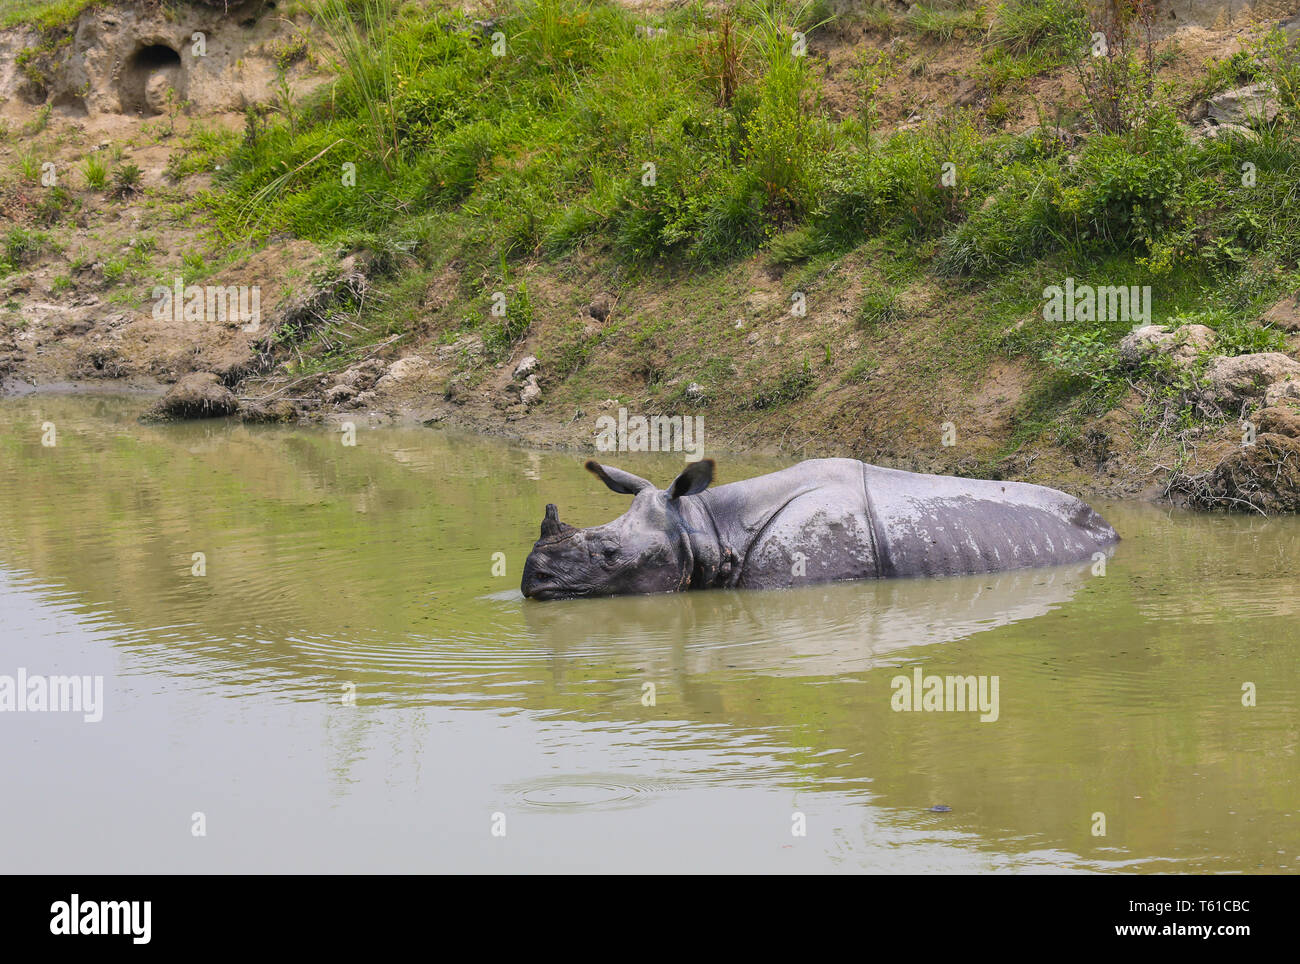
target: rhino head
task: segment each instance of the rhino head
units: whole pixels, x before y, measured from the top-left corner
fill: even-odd
[[[686,588],[696,563],[690,536],[695,526],[682,498],[703,492],[713,479],[714,461],[708,459],[691,463],[665,491],[646,480],[625,471],[588,461],[585,468],[597,475],[612,491],[633,496],[632,505],[624,515],[604,525],[580,529],[560,521],[554,504],[547,506],[540,534],[524,566],[521,590],[526,597],[542,600],[582,597],[671,592]]]

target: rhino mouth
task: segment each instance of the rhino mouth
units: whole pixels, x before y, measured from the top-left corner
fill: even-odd
[[[526,563],[521,588],[524,597],[544,601],[549,600],[575,598],[588,595],[588,591],[579,590],[565,584],[564,580],[552,572],[530,561]]]
[[[575,590],[564,586],[558,583],[541,580],[528,585],[522,592],[525,597],[541,601],[545,601],[580,598],[590,595],[590,592]]]
[[[550,588],[542,587],[524,593],[525,597],[539,601],[547,601],[564,600],[580,598],[586,594],[571,591],[560,588]]]

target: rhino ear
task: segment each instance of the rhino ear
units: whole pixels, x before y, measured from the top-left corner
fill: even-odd
[[[584,466],[603,481],[610,490],[622,494],[636,494],[644,489],[652,487],[652,483],[635,475],[613,467],[604,466],[590,459]]]
[[[667,490],[670,499],[676,499],[685,496],[694,495],[704,491],[712,481],[716,463],[711,459],[704,459],[690,464],[674,481]]]

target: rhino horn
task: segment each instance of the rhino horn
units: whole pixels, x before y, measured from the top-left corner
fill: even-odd
[[[541,539],[552,539],[562,537],[570,532],[575,531],[573,527],[559,520],[557,508],[554,504],[547,504],[545,515],[541,527]]]

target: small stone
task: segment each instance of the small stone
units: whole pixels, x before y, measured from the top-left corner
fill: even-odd
[[[1284,297],[1267,310],[1263,315],[1263,320],[1283,330],[1290,332],[1300,331],[1300,291]]]
[[[254,401],[241,404],[239,414],[240,420],[249,423],[282,423],[295,420],[298,416],[297,409],[291,401],[281,399],[266,401]]]
[[[358,389],[351,385],[345,384],[339,384],[328,389],[325,393],[325,401],[335,404],[343,402],[355,397],[359,394]]]
[[[401,383],[412,382],[430,375],[432,371],[430,364],[427,360],[419,356],[412,355],[404,357],[392,363],[385,374],[377,380],[374,387],[382,391],[391,391]]]
[[[538,360],[535,356],[529,355],[521,360],[514,370],[513,374],[513,378],[517,379],[524,378],[534,373],[537,369],[539,364]]]
[[[1234,402],[1249,398],[1263,398],[1273,385],[1291,379],[1300,380],[1300,363],[1280,352],[1267,352],[1215,358],[1207,366],[1206,375],[1215,399],[1221,402]]]
[[[1259,434],[1269,433],[1284,436],[1295,439],[1300,439],[1300,412],[1291,409],[1280,407],[1262,409],[1252,420]]]
[[[1190,365],[1200,355],[1211,349],[1217,339],[1214,331],[1206,326],[1193,324],[1181,326],[1171,332],[1163,326],[1148,325],[1137,329],[1121,339],[1118,349],[1120,362],[1132,369],[1157,354],[1166,354],[1176,363],[1182,366]]]
[[[1227,124],[1247,125],[1272,122],[1277,116],[1280,108],[1272,86],[1267,83],[1258,83],[1222,92],[1211,97],[1207,102],[1209,118],[1222,125]]]
[[[520,401],[526,406],[530,407],[541,399],[541,390],[535,375],[529,374],[520,395]]]
[[[1256,141],[1260,138],[1256,132],[1245,126],[1233,123],[1218,123],[1210,121],[1197,130],[1197,134],[1201,137],[1209,139],[1215,139],[1230,135],[1238,137],[1248,141]]]
[[[1295,406],[1300,406],[1300,380],[1289,378],[1270,385],[1265,393],[1264,404],[1266,408],[1272,408],[1288,404]]]

